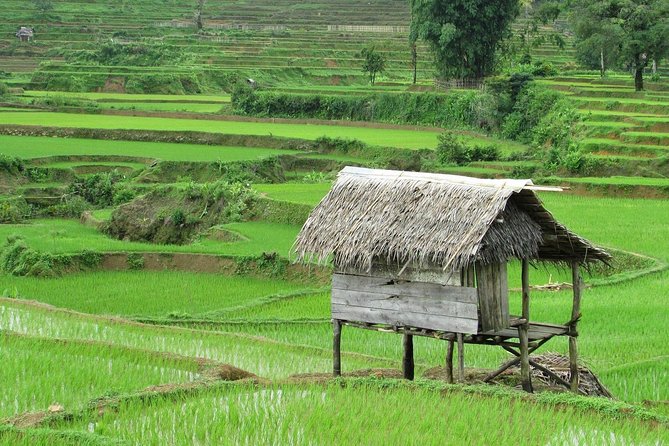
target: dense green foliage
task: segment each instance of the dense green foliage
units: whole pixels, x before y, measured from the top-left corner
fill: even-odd
[[[499,159],[500,155],[498,148],[494,145],[484,146],[477,146],[471,147],[464,143],[451,133],[445,132],[439,136],[439,143],[436,148],[436,155],[439,162],[446,164],[452,163],[459,165],[465,165],[472,162],[479,161],[494,161]]]
[[[233,93],[232,100],[236,112],[247,115],[259,116],[299,118],[313,118],[333,120],[374,121],[408,124],[436,125],[440,126],[494,128],[496,124],[491,109],[492,97],[483,92],[473,90],[467,91],[453,91],[446,95],[429,93],[414,94],[410,93],[396,94],[382,94],[355,96],[329,95],[302,95],[246,90],[245,94]]]
[[[495,67],[495,52],[501,40],[510,34],[510,25],[519,12],[518,0],[507,0],[492,2],[484,0],[458,0],[454,1],[438,0],[415,0],[411,2],[412,8],[412,34],[428,42],[435,57],[437,71],[445,78],[481,78],[492,73]]]
[[[643,71],[653,60],[658,61],[669,54],[669,4],[663,0],[624,0],[616,1],[602,0],[596,1],[585,0],[575,2],[572,12],[572,18],[579,43],[579,52],[583,60],[593,53],[593,47],[599,50],[599,57],[611,60],[615,58],[620,66],[632,68],[635,74],[635,87],[637,91],[643,90]]]
[[[386,60],[384,56],[379,52],[376,49],[372,44],[370,46],[363,48],[360,53],[363,59],[362,71],[369,74],[370,85],[374,85],[376,80],[376,76],[385,70]]]

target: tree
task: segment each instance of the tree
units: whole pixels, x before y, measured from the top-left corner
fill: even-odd
[[[417,67],[418,63],[417,44],[418,36],[415,27],[411,26],[410,30],[409,39],[410,46],[411,50],[411,66],[413,73],[413,84],[415,85],[417,81]],[[413,24],[413,17],[414,5],[417,0],[410,0],[411,20]]]
[[[44,16],[48,13],[54,9],[54,8],[53,4],[51,0],[32,0],[33,5],[40,15]]]
[[[449,78],[482,78],[492,72],[495,66],[495,52],[501,40],[510,35],[510,25],[519,12],[519,0],[411,0],[412,14],[411,31],[419,38],[428,42],[434,54],[438,72],[441,76]]]
[[[531,63],[532,57],[532,50],[550,41],[561,50],[565,48],[565,41],[560,32],[543,29],[540,26],[555,22],[561,13],[562,5],[557,1],[547,1],[536,3],[527,0],[523,0],[521,4],[523,7],[526,20],[522,21],[518,34],[520,45],[519,52],[524,63]]]
[[[660,59],[669,53],[669,3],[665,0],[576,0],[573,5],[572,20],[576,34],[577,44],[583,50],[594,45],[600,46],[600,64],[604,65],[612,54],[619,54],[616,58],[619,64],[630,68],[634,73],[636,91],[643,91],[643,72],[651,61]]]
[[[376,51],[375,46],[371,45],[361,50],[360,55],[364,58],[362,70],[369,74],[371,86],[375,84],[377,74],[382,73],[385,69],[386,58],[382,54]]]
[[[206,1],[207,0],[198,0],[196,10],[194,15],[194,19],[195,25],[197,30],[200,31],[202,30],[204,26],[203,19],[203,11]]]

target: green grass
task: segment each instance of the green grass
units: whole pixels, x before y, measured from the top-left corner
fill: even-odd
[[[97,219],[100,220],[109,220],[114,210],[113,208],[109,208],[105,209],[100,209],[92,211],[91,212],[92,216]]]
[[[296,151],[248,147],[229,147],[189,144],[184,144],[149,142],[116,141],[81,139],[15,136],[0,136],[0,153],[26,159],[56,156],[76,156],[85,155],[108,156],[120,156],[159,159],[170,161],[218,161],[229,162],[258,159],[283,154],[296,154]]]
[[[294,292],[302,289],[305,285],[282,280],[258,279],[247,277],[172,271],[106,271],[67,275],[56,278],[39,278],[0,276],[0,290],[9,290],[13,293],[18,292],[21,298],[34,299],[59,307],[67,308],[86,313],[125,316],[166,316],[171,313],[201,316],[232,308],[248,306],[269,296]],[[46,286],[48,293],[43,292]]]
[[[80,161],[73,161],[71,162],[61,162],[49,163],[40,165],[41,167],[52,168],[65,169],[83,167],[93,167],[97,166],[112,167],[124,167],[131,168],[137,170],[142,169],[146,167],[146,165],[142,163],[125,162],[107,161],[96,161],[92,162]]]
[[[57,92],[47,91],[29,90],[24,93],[22,97],[45,97],[54,96],[78,98],[100,101],[109,100],[114,100],[130,102],[160,101],[165,102],[185,102],[194,101],[201,102],[226,103],[230,102],[230,95],[178,95],[156,94],[136,94],[114,93],[88,92]]]
[[[179,102],[101,102],[98,106],[102,109],[130,110],[145,111],[183,112],[200,113],[217,113],[222,109],[220,104],[185,103]]]
[[[31,113],[19,113],[5,112],[0,115],[0,124],[31,125],[78,128],[189,131],[251,135],[266,135],[314,140],[322,136],[359,139],[367,144],[405,148],[434,148],[437,144],[438,132],[390,129],[380,129],[361,127],[306,124],[285,124],[258,122],[214,121],[144,117],[116,116],[93,115],[39,112]]]
[[[327,193],[332,187],[330,183],[307,184],[301,183],[285,183],[281,184],[257,184],[252,187],[262,193],[275,200],[284,201],[315,206]]]
[[[564,180],[569,182],[580,183],[610,185],[643,186],[650,186],[669,187],[669,178],[659,178],[637,177],[630,177],[614,176],[612,177],[588,177],[568,178],[564,178]]]
[[[520,445],[561,444],[584,441],[590,444],[607,444],[614,437],[617,444],[657,444],[669,439],[669,435],[663,427],[651,428],[638,421],[617,419],[603,411],[589,411],[577,405],[556,407],[552,404],[520,400],[512,396],[489,396],[474,391],[466,392],[422,386],[390,385],[389,389],[379,383],[369,381],[356,385],[305,386],[257,388],[247,386],[227,386],[190,398],[168,398],[145,402],[138,400],[129,401],[100,418],[87,417],[82,421],[65,424],[64,427],[85,430],[93,423],[93,432],[139,444],[300,444],[304,441],[314,444],[330,444],[335,437],[340,444],[386,445],[391,444],[463,445],[512,443]],[[410,406],[420,411],[420,415],[406,416]]]
[[[111,346],[19,336],[0,331],[0,338],[2,367],[0,367],[0,419],[16,414],[29,411],[44,410],[51,404],[60,404],[69,410],[75,410],[91,399],[107,393],[139,390],[150,385],[191,381],[196,376],[197,364],[193,361],[178,361],[141,352]]]
[[[266,252],[276,252],[286,257],[300,228],[299,226],[264,222],[260,221],[256,222],[232,223],[223,225],[224,228],[240,234],[245,239],[234,242],[224,242],[201,238],[188,245],[161,245],[137,242],[128,242],[107,237],[94,228],[82,225],[77,220],[57,219],[32,220],[29,224],[15,224],[0,225],[0,240],[4,241],[10,235],[21,234],[29,245],[35,249],[55,253],[75,253],[87,249],[105,252],[125,251],[140,252],[188,252],[245,256],[256,256]]]

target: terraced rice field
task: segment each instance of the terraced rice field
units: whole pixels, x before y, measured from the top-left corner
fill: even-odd
[[[66,156],[125,157],[174,161],[210,162],[214,161],[229,162],[258,159],[285,154],[297,154],[297,151],[276,149],[270,149],[251,147],[226,147],[191,144],[98,140],[71,138],[64,139],[44,137],[10,136],[0,135],[0,145],[4,154],[29,159]]]
[[[447,167],[416,149],[434,149],[442,130],[358,123],[242,121],[223,116],[231,110],[230,97],[210,82],[225,82],[225,76],[256,79],[262,89],[293,94],[353,95],[433,90],[433,69],[427,46],[418,44],[418,86],[412,86],[407,24],[409,11],[406,1],[258,2],[207,0],[203,33],[193,27],[194,5],[179,1],[105,2],[54,0],[53,23],[36,22],[24,1],[6,0],[0,25],[0,69],[13,73],[7,85],[27,88],[12,107],[0,107],[0,126],[8,133],[17,125],[82,129],[153,131],[235,135],[248,147],[37,136],[0,136],[0,271],[21,255],[4,243],[20,235],[37,265],[31,278],[0,272],[0,445],[215,444],[331,444],[334,437],[341,444],[575,444],[658,445],[669,443],[669,357],[666,353],[667,302],[669,291],[669,186],[665,164],[669,145],[669,93],[666,82],[648,82],[646,93],[634,93],[628,76],[565,75],[536,81],[569,95],[583,117],[581,150],[623,174],[549,178],[544,181],[571,186],[567,193],[540,193],[548,208],[571,229],[614,253],[613,269],[595,268],[586,275],[579,343],[581,358],[618,400],[542,392],[530,396],[503,386],[446,384],[425,372],[444,364],[445,342],[421,337],[415,339],[417,381],[399,381],[403,339],[388,333],[345,329],[342,342],[343,372],[361,375],[331,382],[332,334],[328,267],[292,265],[291,247],[308,211],[329,191],[334,174],[345,164],[398,168],[417,167],[485,177],[505,177],[536,168],[542,160],[521,157],[536,147],[456,128],[469,145],[496,145],[504,159]],[[160,188],[166,202],[178,195],[180,200],[156,217],[164,228],[201,223],[217,202],[226,218],[180,245],[138,242],[106,235],[117,206]],[[110,38],[188,56],[178,63],[109,65],[85,59]],[[533,320],[560,323],[570,320],[571,292],[531,290]],[[142,80],[171,81],[173,75],[204,82],[197,94],[125,94]],[[544,28],[567,36],[566,50],[547,43],[533,49],[532,59],[560,66],[573,60],[574,48],[562,20]],[[498,347],[466,345],[465,364],[471,373],[499,366],[511,356]],[[371,146],[372,160],[361,152],[314,153],[305,142],[324,136],[359,140]],[[387,70],[372,88],[360,68],[360,49],[371,43],[387,58]],[[532,265],[531,285],[552,285],[572,281],[564,267]],[[108,198],[84,214],[69,201],[81,184]],[[47,100],[88,104],[91,110],[68,113],[20,108]],[[520,314],[520,264],[512,262],[508,267],[511,313]],[[36,39],[28,45],[13,42],[15,27],[36,23]],[[58,80],[76,78],[85,84],[70,85],[72,90],[114,90],[107,92],[59,92]],[[568,352],[567,341],[560,337],[539,351]],[[237,200],[250,186],[251,208]],[[208,195],[215,182],[223,185],[212,202]],[[282,137],[296,139],[295,147],[280,145]],[[108,170],[121,171],[118,189]],[[513,27],[518,32],[525,23],[521,17]],[[657,199],[623,198],[627,194]],[[395,158],[382,160],[385,149]],[[50,267],[64,261],[63,271]]]
[[[254,135],[299,138],[313,140],[323,136],[334,138],[344,138],[357,139],[371,145],[417,149],[436,147],[439,132],[392,129],[379,129],[362,127],[327,125],[286,124],[258,122],[214,121],[144,117],[117,116],[112,118],[107,116],[40,112],[31,113],[11,112],[3,112],[0,116],[0,124],[52,126],[67,128],[112,129],[171,131],[188,131],[244,135]]]

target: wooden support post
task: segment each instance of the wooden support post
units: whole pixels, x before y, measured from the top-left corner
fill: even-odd
[[[446,366],[447,382],[453,384],[453,361],[454,341],[449,339],[448,343],[446,355]]]
[[[413,343],[413,335],[408,334],[404,334],[403,341],[404,346],[403,367],[403,375],[405,379],[412,380],[414,379],[414,366]]]
[[[465,378],[464,369],[464,341],[462,332],[457,334],[458,352],[458,380],[463,383]]]
[[[577,339],[578,333],[577,328],[577,324],[580,317],[580,307],[582,283],[580,273],[580,266],[578,261],[572,261],[572,268],[573,299],[572,314],[572,321],[569,334],[569,347],[570,369],[570,381],[571,391],[578,393],[579,382],[578,369],[578,356]]]
[[[530,315],[529,310],[530,291],[529,278],[529,261],[523,258],[522,263],[522,318],[526,321],[518,327],[520,346],[520,357],[522,388],[529,393],[533,392],[529,359],[529,341],[528,336]]]
[[[340,320],[335,319],[333,322],[333,330],[334,334],[333,339],[333,376],[337,377],[341,376],[341,338],[342,324]]]
[[[529,354],[528,347],[528,331],[526,326],[524,325],[518,327],[520,343],[520,354],[521,376],[523,390],[532,393],[533,391],[531,377]]]

